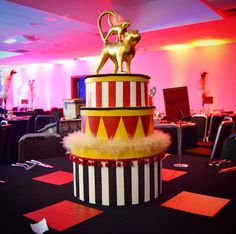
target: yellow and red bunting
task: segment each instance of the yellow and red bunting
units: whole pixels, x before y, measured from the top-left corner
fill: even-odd
[[[142,126],[144,131],[144,135],[147,136],[149,132],[150,120],[151,119],[150,116],[146,115],[144,116],[140,116],[142,124]]]
[[[139,116],[123,116],[122,119],[124,123],[125,128],[128,135],[129,136],[132,138],[134,135],[137,128],[137,124],[139,119]]]
[[[100,122],[100,118],[102,117],[96,116],[91,116],[88,118],[90,130],[92,135],[97,136],[97,133]],[[87,127],[87,124],[86,125]]]
[[[83,122],[82,127],[82,131],[87,135],[91,135],[96,136],[103,137],[107,139],[116,138],[137,138],[147,136],[153,133],[153,126],[152,115],[147,115],[145,116],[88,116],[82,119]]]
[[[112,138],[114,138],[118,127],[120,121],[120,117],[119,116],[115,117],[115,116],[111,118],[112,117],[104,117],[106,116],[102,117],[104,124],[106,130],[107,136],[109,139]]]

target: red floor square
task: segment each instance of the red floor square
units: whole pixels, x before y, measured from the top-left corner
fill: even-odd
[[[49,227],[58,231],[62,231],[68,228],[78,224],[99,214],[103,213],[103,211],[88,207],[66,200],[63,201],[49,206],[29,213],[24,214],[22,215],[37,222],[38,222],[45,218],[48,226]]]
[[[34,177],[33,180],[35,180],[47,183],[58,185],[62,185],[73,181],[73,173],[66,172],[62,171],[56,171],[42,176]]]
[[[194,193],[184,191],[165,202],[161,204],[161,206],[175,209],[183,211],[201,215],[212,217],[224,207],[230,200],[231,199],[227,199],[221,198],[205,195]]]
[[[183,175],[187,173],[186,171],[182,171],[169,169],[162,168],[162,180],[165,181],[169,181]]]

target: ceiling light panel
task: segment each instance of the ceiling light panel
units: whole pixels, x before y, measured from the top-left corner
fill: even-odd
[[[0,59],[5,58],[16,56],[21,55],[21,53],[10,52],[6,51],[0,51]]]

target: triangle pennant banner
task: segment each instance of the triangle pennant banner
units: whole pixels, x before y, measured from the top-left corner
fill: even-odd
[[[96,134],[97,137],[101,137],[107,140],[108,140],[108,138],[105,125],[104,124],[103,118],[101,118],[99,124],[97,132],[97,136]]]
[[[89,116],[87,117],[88,119],[88,123],[89,121],[90,128],[92,135],[97,136],[97,133],[100,120],[101,117],[99,116]]]
[[[120,121],[120,116],[104,117],[106,116],[102,117],[104,124],[104,125],[106,129],[107,136],[110,140],[110,138],[114,138],[115,135]]]
[[[138,121],[135,133],[134,134],[134,139],[141,138],[139,137],[144,137],[145,136],[141,120],[141,118],[139,118]]]
[[[126,130],[128,135],[133,138],[134,135],[136,130],[139,117],[140,116],[124,116],[122,117]]]
[[[150,115],[144,115],[146,116],[141,116],[141,120],[143,128],[143,129],[145,136],[147,136],[149,131],[150,119]]]
[[[123,119],[120,119],[118,127],[116,133],[115,138],[119,138],[124,140],[124,141],[129,139],[129,137],[125,128],[124,121],[121,120]]]

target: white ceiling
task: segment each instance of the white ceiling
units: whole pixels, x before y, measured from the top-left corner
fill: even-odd
[[[45,62],[58,59],[72,59],[83,56],[88,56],[99,55],[102,45],[102,41],[98,33],[97,24],[98,15],[105,10],[115,10],[131,23],[130,29],[137,29],[141,32],[142,38],[137,47],[138,54],[147,51],[155,51],[160,49],[162,45],[181,43],[187,43],[197,39],[212,38],[218,38],[227,39],[232,42],[236,42],[236,0],[152,0],[55,0],[0,0],[0,51],[17,52],[23,52],[21,55],[7,58],[0,58],[0,65],[27,63]],[[12,37],[22,40],[14,44],[6,44],[2,41]]]

